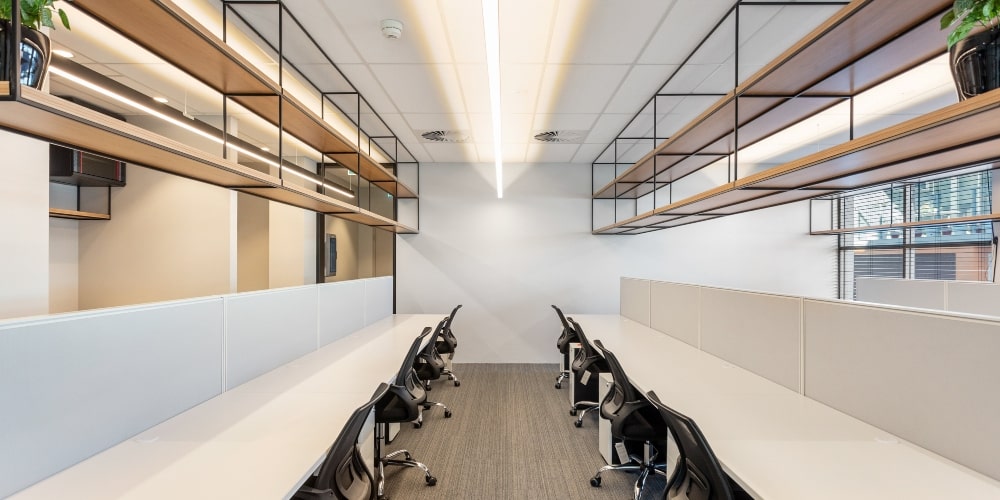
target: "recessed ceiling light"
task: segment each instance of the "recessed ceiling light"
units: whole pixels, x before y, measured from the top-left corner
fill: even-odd
[[[498,200],[503,197],[502,153],[500,72],[499,19],[498,0],[482,0],[486,55],[491,106],[491,113],[493,128],[493,148],[495,167],[497,196]]]
[[[168,101],[168,99],[167,98],[158,96],[153,98],[156,102],[163,103],[167,103]]]
[[[60,56],[66,58],[73,58],[74,56],[75,55],[71,52],[67,50],[59,49],[53,49],[52,53]]]

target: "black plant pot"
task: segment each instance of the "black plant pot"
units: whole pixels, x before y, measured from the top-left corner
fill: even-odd
[[[961,101],[1000,87],[1000,30],[988,30],[970,36],[956,43],[950,50],[950,58],[952,72]]]
[[[36,30],[22,26],[21,31],[22,38],[20,46],[21,50],[20,84],[38,89],[42,87],[50,58],[50,42],[47,36]],[[0,80],[6,80],[10,72],[7,56],[9,52],[10,36],[10,22],[0,20],[0,62]]]

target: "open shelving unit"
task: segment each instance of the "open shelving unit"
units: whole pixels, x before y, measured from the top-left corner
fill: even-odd
[[[49,208],[49,217],[78,220],[110,220],[110,214],[99,213],[57,208]]]
[[[902,0],[855,0],[775,60],[739,85],[691,122],[593,193],[594,200],[636,200],[724,158],[731,158],[730,178],[726,184],[681,200],[673,200],[636,216],[594,229],[594,234],[639,234],[895,180],[973,164],[997,157],[998,135],[987,124],[1000,118],[998,96],[981,96],[868,135],[837,146],[749,176],[739,177],[739,150],[875,86],[944,53],[945,43],[937,21],[941,13],[951,6],[951,1],[909,2]]]
[[[112,0],[81,0],[73,3],[76,7],[245,108],[397,198],[417,198],[416,191],[399,181],[390,170],[283,89],[233,49],[168,0],[143,0],[130,3],[127,9]],[[12,100],[5,81],[0,96],[8,99],[1,103],[0,127],[76,148],[88,150],[189,178],[249,193],[280,202],[399,233],[417,233],[416,229],[350,204],[284,181],[281,177],[266,174],[119,121],[102,117],[83,107],[28,88],[22,88],[19,96]]]

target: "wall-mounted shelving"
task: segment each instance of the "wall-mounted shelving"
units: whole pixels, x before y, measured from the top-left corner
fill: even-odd
[[[634,234],[696,222],[690,217],[718,217],[826,195],[836,192],[886,183],[891,181],[980,164],[995,159],[1000,151],[1000,130],[995,125],[1000,122],[1000,92],[990,92],[828,149],[747,177],[624,221],[598,229],[597,233]]]
[[[188,178],[252,194],[309,210],[337,216],[399,233],[416,233],[415,229],[397,223],[388,218],[293,184],[284,183],[278,178],[175,141],[77,104],[35,89],[22,87],[19,100],[0,100],[0,127],[78,149],[87,150]],[[8,95],[7,87],[0,87],[0,98]]]
[[[852,141],[832,149],[749,176],[740,177],[739,150],[827,109],[942,54],[946,48],[937,17],[952,4],[948,1],[910,2],[903,0],[857,0],[848,5],[791,48],[730,92],[681,129],[592,194],[595,200],[637,200],[720,160],[731,159],[728,183],[679,201],[667,200],[666,204],[594,230],[596,234],[638,234],[762,208],[933,171],[934,165],[889,152],[899,148],[877,149],[883,157],[869,156],[872,142],[901,141],[906,144],[927,139],[939,149],[920,148],[924,155],[955,148],[971,148],[976,140],[949,127],[950,139],[920,135],[921,127],[942,127],[954,119],[970,119],[969,126],[980,121],[971,117],[992,106],[988,103],[948,109],[953,113],[933,113],[904,127],[893,127],[880,134],[870,134],[868,142]],[[949,156],[948,162],[938,163],[936,169],[967,164],[974,157],[985,161],[980,148],[966,149],[966,157]],[[848,155],[851,160],[837,161],[838,155]],[[827,176],[827,169],[838,169]]]
[[[171,64],[184,71],[276,126],[280,125],[284,131],[331,158],[394,196],[401,198],[416,198],[416,192],[401,182],[380,163],[292,96],[280,89],[279,85],[256,68],[249,61],[171,2],[167,0],[148,0],[131,2],[128,9],[122,9],[120,3],[112,0],[80,0],[73,2],[75,6]]]
[[[903,222],[890,224],[837,228],[839,229],[819,230],[810,231],[810,235],[836,235],[895,229],[913,228],[935,226],[966,224],[981,222],[1000,221],[1000,214],[994,213],[989,214],[961,217]]]
[[[49,208],[49,217],[54,218],[58,218],[78,220],[110,220],[110,214],[80,211],[76,210],[53,208]]]

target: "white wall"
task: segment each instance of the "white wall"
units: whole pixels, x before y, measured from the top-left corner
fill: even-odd
[[[275,288],[311,284],[315,283],[316,222],[315,213],[291,206],[271,201],[269,211],[269,288]]]
[[[222,294],[230,292],[230,192],[226,189],[129,164],[127,174],[127,187],[112,192],[112,219],[102,224],[81,224],[79,250],[80,260],[79,305],[83,309]]]
[[[560,329],[549,304],[556,304],[568,313],[618,313],[620,275],[821,297],[835,296],[835,238],[808,236],[808,205],[800,203],[638,236],[596,236],[591,234],[590,166],[578,164],[533,164],[505,165],[504,199],[496,199],[493,165],[425,164],[421,166],[420,234],[399,236],[397,247],[397,313],[447,312],[458,303],[465,304],[455,321],[455,332],[464,339],[457,359],[462,362],[557,362],[558,354],[553,343]]]
[[[0,319],[48,313],[49,305],[49,233],[48,210],[49,199],[48,154],[48,143],[0,131],[0,151],[4,151],[0,166],[0,246]]]

